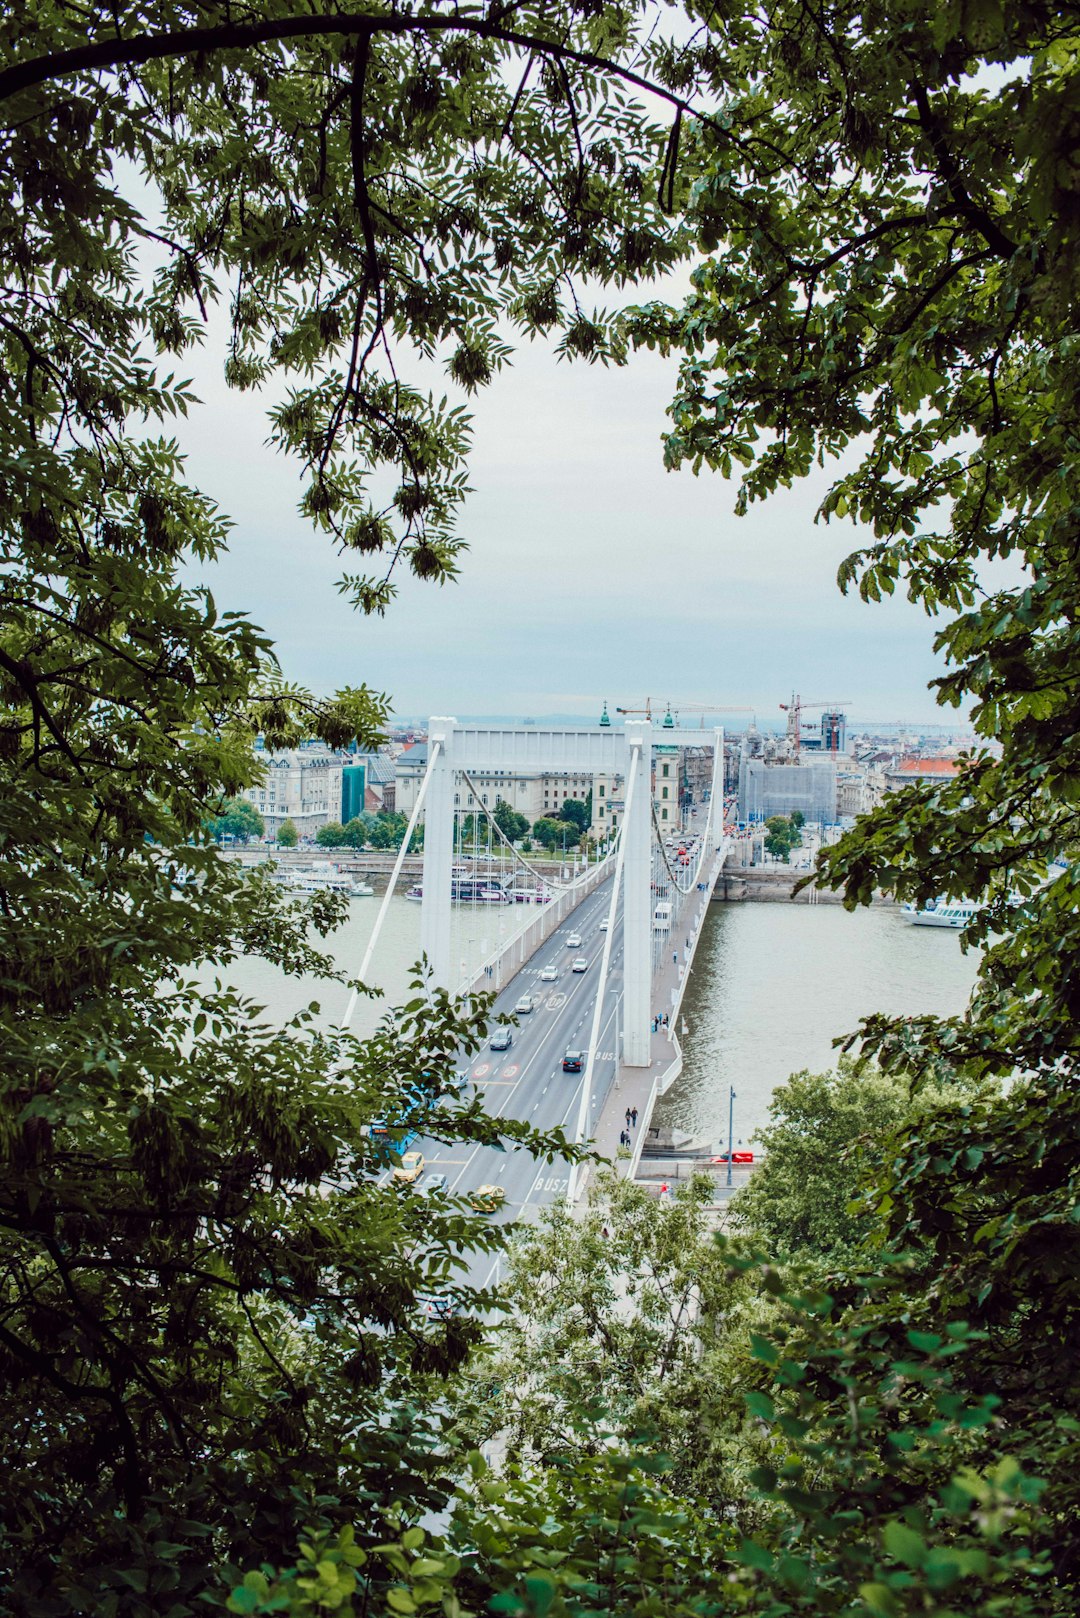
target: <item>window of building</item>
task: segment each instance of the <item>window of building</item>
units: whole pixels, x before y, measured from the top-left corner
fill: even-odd
[[[602,799],[605,795],[605,787],[602,783],[599,787],[599,795]]]
[[[664,763],[662,767],[662,773],[665,778],[669,776],[669,769],[670,767],[668,763]]]
[[[456,793],[454,798],[455,806],[460,806],[460,794]]]
[[[669,795],[669,788],[665,785],[662,789],[662,795],[663,799],[667,799]]]
[[[668,817],[668,811],[666,807],[663,807],[661,813],[661,818],[666,821]]]

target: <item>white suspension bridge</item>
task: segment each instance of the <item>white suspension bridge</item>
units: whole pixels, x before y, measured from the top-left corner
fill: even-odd
[[[566,1128],[573,1139],[614,1155],[621,1135],[630,1134],[632,1172],[655,1100],[681,1070],[676,1017],[707,905],[727,852],[723,818],[723,731],[680,730],[668,716],[661,727],[639,718],[588,728],[476,726],[437,716],[429,722],[427,766],[359,974],[362,982],[374,981],[379,938],[414,829],[424,815],[423,876],[419,887],[421,947],[433,984],[465,996],[481,988],[497,991],[496,1012],[518,1012],[509,1047],[473,1058],[467,1080],[485,1091],[488,1112]],[[576,849],[553,869],[515,847],[494,818],[490,782],[510,783],[538,773],[607,782],[607,805],[622,806],[617,831],[584,858]],[[539,1172],[528,1154],[479,1148],[467,1159],[452,1159],[447,1148],[423,1142],[428,1172],[445,1174],[448,1191],[466,1195],[485,1182],[503,1190],[509,1218],[560,1195],[572,1202],[584,1183],[583,1171]],[[692,816],[680,817],[678,754],[681,747],[712,751],[711,786]],[[657,758],[671,783],[669,799],[660,810],[653,775]],[[356,995],[352,995],[343,1022],[351,1021]],[[624,1126],[636,1107],[636,1125]]]

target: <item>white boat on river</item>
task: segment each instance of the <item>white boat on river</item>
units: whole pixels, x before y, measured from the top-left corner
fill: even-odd
[[[978,912],[980,907],[972,900],[956,900],[938,899],[929,901],[922,907],[909,903],[902,906],[902,915],[907,922],[914,926],[959,929],[967,926]]]

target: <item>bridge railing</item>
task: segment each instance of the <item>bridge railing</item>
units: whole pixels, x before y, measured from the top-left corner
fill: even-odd
[[[571,888],[563,891],[555,898],[541,907],[531,922],[517,935],[498,947],[463,985],[460,992],[468,994],[485,989],[500,990],[558,928],[570,913],[610,875],[610,864],[605,862],[591,869]]]

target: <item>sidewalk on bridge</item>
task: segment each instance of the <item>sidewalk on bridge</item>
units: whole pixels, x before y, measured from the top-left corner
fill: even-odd
[[[662,1091],[665,1078],[674,1062],[681,1060],[673,1036],[681,994],[693,955],[695,939],[688,939],[690,950],[671,950],[679,959],[666,962],[654,986],[654,1015],[669,1017],[670,1025],[652,1033],[650,1045],[650,1064],[647,1068],[620,1066],[598,1119],[593,1144],[624,1175],[635,1173],[640,1152],[640,1144],[650,1123],[653,1102]],[[619,1137],[624,1130],[630,1134],[632,1143],[630,1154],[619,1158]],[[637,1125],[627,1125],[626,1113],[637,1109]]]

